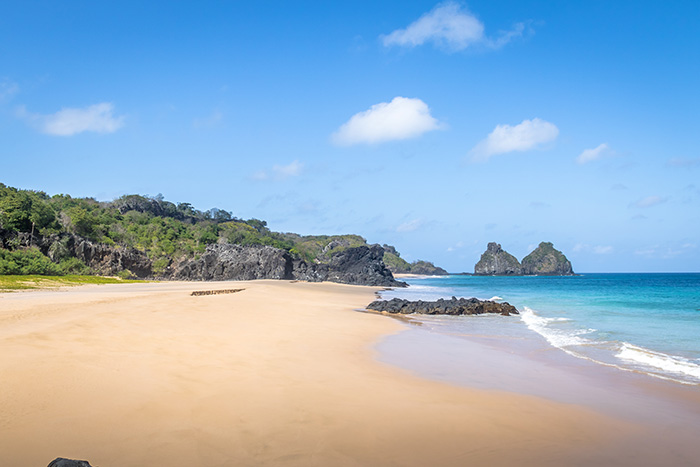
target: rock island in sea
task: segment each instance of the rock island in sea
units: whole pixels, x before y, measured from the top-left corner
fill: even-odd
[[[491,241],[474,268],[474,275],[501,275],[508,276],[531,275],[548,275],[557,276],[574,275],[571,263],[562,252],[554,248],[552,242],[541,242],[538,247],[519,262],[516,257],[502,249],[501,245]]]

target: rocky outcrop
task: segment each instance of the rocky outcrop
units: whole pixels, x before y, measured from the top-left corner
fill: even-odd
[[[21,232],[16,237],[17,244],[22,247],[36,247],[53,261],[58,262],[63,259],[75,257],[98,274],[108,276],[115,275],[127,269],[133,277],[144,278],[152,276],[152,262],[145,253],[132,248],[117,247],[93,242],[81,236],[65,233],[52,235],[44,237]]]
[[[247,246],[228,244],[208,245],[203,255],[199,259],[186,261],[166,269],[165,276],[173,279],[201,281],[221,280],[288,279],[292,279],[293,260],[290,254],[286,251],[269,246]]]
[[[407,286],[402,282],[396,281],[383,262],[384,249],[378,245],[349,248],[334,254],[327,265],[328,269],[324,280],[349,284],[377,286]]]
[[[479,262],[474,266],[474,275],[522,275],[522,266],[516,258],[502,249],[500,244],[492,242],[488,244],[487,249],[481,256]]]
[[[541,242],[537,248],[522,260],[522,264],[523,274],[528,275],[574,275],[571,263],[562,252],[554,248],[552,242]]]
[[[403,282],[396,281],[382,261],[383,250],[379,245],[349,248],[333,254],[328,263],[310,263],[294,258],[286,251],[269,246],[220,244],[208,246],[204,254],[198,260],[191,260],[169,267],[164,274],[169,278],[183,280],[239,280],[272,279],[301,280],[314,282],[327,281],[359,285],[382,286],[406,286]]]
[[[490,301],[484,301],[473,298],[460,298],[452,297],[450,300],[440,299],[436,301],[412,301],[396,298],[389,300],[378,300],[371,303],[366,307],[369,310],[384,312],[395,314],[410,314],[414,313],[436,315],[475,315],[487,313],[498,314],[509,316],[512,314],[519,314],[515,307],[506,302],[501,303]]]
[[[48,467],[92,467],[88,461],[82,460],[76,460],[64,458],[57,458],[48,464]]]

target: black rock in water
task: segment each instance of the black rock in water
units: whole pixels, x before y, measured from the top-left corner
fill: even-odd
[[[369,310],[392,313],[393,314],[410,314],[414,313],[436,315],[474,315],[488,313],[500,314],[506,316],[519,313],[515,307],[506,302],[501,303],[485,300],[479,300],[475,298],[460,298],[452,297],[450,300],[440,299],[436,301],[412,301],[396,298],[389,300],[378,300],[371,303],[366,307]]]
[[[54,460],[48,464],[48,467],[92,467],[88,461],[82,460],[75,460],[63,458],[58,457]]]

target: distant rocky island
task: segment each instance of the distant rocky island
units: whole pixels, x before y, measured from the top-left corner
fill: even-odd
[[[520,262],[514,256],[503,250],[500,244],[491,241],[474,268],[474,275],[493,276],[497,275],[506,276],[537,275],[562,276],[575,275],[571,263],[562,252],[554,248],[552,242],[543,242]]]

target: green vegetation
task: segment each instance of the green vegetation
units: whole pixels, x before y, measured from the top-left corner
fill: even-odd
[[[142,281],[124,280],[117,278],[96,276],[84,275],[70,275],[58,276],[36,275],[0,275],[0,292],[46,288],[50,288],[91,284],[106,284],[125,283],[144,282]]]
[[[391,271],[397,273],[411,273],[411,264],[396,254],[389,251],[385,251],[383,259],[384,262]]]
[[[74,198],[68,195],[48,196],[45,192],[15,189],[0,183],[0,274],[36,274],[47,275],[86,274],[91,272],[84,264],[70,255],[65,234],[74,234],[92,241],[112,246],[134,248],[146,253],[151,260],[153,273],[158,276],[175,260],[194,257],[202,253],[208,244],[223,243],[246,245],[267,245],[288,251],[294,256],[308,261],[325,262],[335,253],[348,248],[367,245],[366,240],[358,235],[302,236],[296,234],[272,232],[265,221],[254,219],[245,220],[234,217],[230,212],[216,208],[204,212],[196,209],[189,203],[174,203],[164,200],[162,196],[148,197],[137,195],[125,195],[111,202],[99,202],[91,198]],[[27,242],[32,233],[36,236],[63,235],[61,241],[52,241],[48,251],[41,251]],[[31,234],[24,236],[24,244],[20,240],[19,234]],[[122,276],[131,277],[126,270]]]

